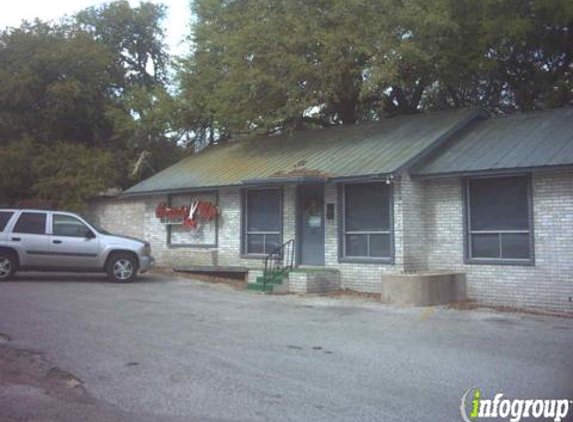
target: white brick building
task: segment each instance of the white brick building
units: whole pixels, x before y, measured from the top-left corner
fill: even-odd
[[[465,272],[468,298],[488,303],[571,311],[573,294],[573,109],[566,109],[493,119],[478,111],[457,111],[391,119],[378,123],[315,131],[235,143],[198,153],[126,191],[120,198],[94,200],[90,212],[101,226],[115,232],[149,240],[159,265],[172,266],[248,267],[251,281],[261,273],[264,257],[289,240],[295,240],[295,266],[308,271],[293,270],[289,287],[290,291],[322,291],[339,287],[379,293],[384,274],[442,271]],[[188,206],[197,200],[217,206],[218,216],[210,222],[197,213],[198,228],[169,224],[156,217],[157,206],[164,201],[169,207]]]

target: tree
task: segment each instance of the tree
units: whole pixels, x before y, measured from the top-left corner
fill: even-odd
[[[116,186],[118,173],[117,164],[112,153],[107,151],[75,144],[63,143],[57,143],[51,147],[42,146],[32,161],[33,186],[32,191],[37,198],[57,201],[59,208],[82,211],[87,200],[111,187]]]
[[[26,138],[0,147],[0,167],[2,170],[2,177],[0,177],[0,204],[5,205],[13,205],[17,200],[30,198],[32,195],[32,187],[34,180],[30,173],[30,159],[37,153],[38,144],[30,138]]]
[[[0,145],[28,136],[47,144],[57,140],[102,145],[107,143],[112,129],[110,121],[105,118],[105,112],[112,104],[109,97],[109,70],[112,58],[107,49],[96,42],[88,35],[65,25],[57,26],[36,21],[32,23],[25,23],[20,27],[0,32],[0,128]]]
[[[162,86],[149,91],[143,88],[133,88],[122,97],[122,108],[114,110],[110,115],[114,123],[114,131],[113,138],[114,143],[122,145],[120,154],[123,163],[129,163],[123,165],[121,182],[122,188],[143,179],[183,158],[184,149],[177,144],[181,134],[177,132],[175,120],[176,105],[172,96]]]
[[[132,9],[125,0],[86,10],[73,17],[54,23],[36,21],[0,31],[0,162],[6,174],[0,182],[0,202],[14,203],[20,199],[40,198],[60,201],[60,206],[78,209],[86,198],[110,187],[125,187],[168,166],[180,157],[180,149],[175,138],[170,110],[175,107],[167,89],[167,69],[168,57],[161,22],[165,13],[165,7],[145,2]]]
[[[126,91],[133,87],[143,87],[149,90],[157,86],[161,86],[166,82],[167,74],[168,55],[164,40],[165,36],[162,25],[166,12],[166,7],[161,4],[154,4],[150,2],[141,2],[139,6],[132,8],[127,0],[121,0],[86,9],[77,14],[74,19],[79,28],[92,35],[95,40],[105,45],[114,56],[115,68],[118,86]]]
[[[199,138],[217,136],[221,139],[251,131],[270,132],[309,125],[324,126],[376,119],[389,115],[416,113],[422,111],[474,105],[487,106],[497,111],[524,110],[562,105],[571,101],[571,72],[573,12],[570,0],[518,0],[370,0],[274,0],[262,3],[255,0],[236,0],[224,2],[212,0],[195,0],[192,7],[196,18],[192,36],[192,53],[180,65],[179,76],[182,106],[188,113],[187,127]]]
[[[114,122],[114,131],[111,137],[115,145],[122,146],[119,154],[123,159],[121,186],[125,187],[166,167],[181,158],[180,149],[177,143],[179,133],[174,129],[172,112],[174,108],[173,99],[167,90],[169,58],[164,40],[165,36],[162,24],[166,13],[166,6],[143,1],[138,7],[131,7],[127,1],[121,0],[84,10],[76,15],[75,20],[78,27],[92,35],[94,39],[106,46],[113,56],[116,91],[117,96],[114,108],[109,110],[106,116]]]
[[[573,77],[573,4],[569,1],[557,0],[549,2],[540,0],[490,0],[480,1],[468,0],[452,1],[448,8],[457,27],[457,37],[450,37],[446,45],[434,86],[427,91],[423,106],[428,108],[459,107],[474,105],[485,106],[496,112],[505,113],[517,110],[526,111],[563,106],[572,102]]]

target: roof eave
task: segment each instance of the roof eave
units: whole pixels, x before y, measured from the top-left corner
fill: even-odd
[[[545,166],[535,166],[519,167],[499,169],[488,169],[472,170],[437,173],[417,174],[416,173],[410,174],[411,178],[415,180],[433,180],[460,177],[485,176],[520,174],[533,172],[538,173],[551,172],[565,170],[573,170],[573,163],[568,164]]]

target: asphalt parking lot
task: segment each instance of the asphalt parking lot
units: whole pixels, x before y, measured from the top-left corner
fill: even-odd
[[[573,398],[573,319],[489,311],[463,311],[441,308],[403,309],[361,299],[261,295],[197,281],[146,274],[131,285],[110,284],[100,275],[21,275],[15,280],[0,285],[0,353],[4,348],[4,371],[0,380],[0,421],[312,421],[460,421],[460,399],[464,392],[475,385],[485,392],[502,392],[509,398]],[[54,373],[70,385],[50,387],[35,378],[42,377],[55,382]]]

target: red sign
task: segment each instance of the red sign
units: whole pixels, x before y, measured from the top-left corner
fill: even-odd
[[[156,217],[161,219],[164,222],[172,224],[181,224],[188,227],[197,228],[199,222],[198,219],[201,219],[205,221],[210,221],[217,217],[218,213],[218,208],[209,202],[203,201],[193,201],[190,206],[168,207],[166,202],[160,203],[156,209],[155,213]]]

